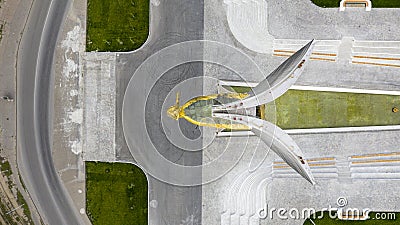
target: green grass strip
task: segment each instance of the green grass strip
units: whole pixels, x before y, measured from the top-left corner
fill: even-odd
[[[147,39],[149,32],[149,0],[88,0],[87,19],[87,24],[86,51],[110,51],[114,52],[123,51],[131,51],[137,49],[144,44]]]
[[[396,125],[400,125],[400,113],[393,113],[391,108],[396,107],[400,108],[400,96],[368,94],[329,92],[311,91],[295,90],[290,90],[275,101],[276,111],[276,122],[278,126],[284,129],[307,128],[318,128],[339,127],[362,126]],[[275,115],[270,111],[275,109],[272,107],[267,107],[266,115]]]
[[[400,8],[400,1],[398,0],[373,0],[371,1],[373,9],[374,8]],[[314,4],[320,7],[327,8],[338,8],[340,4],[340,0],[311,0]]]
[[[148,201],[148,193],[147,180],[145,175],[141,169],[132,164],[114,163],[86,162],[86,200],[87,214],[93,225],[147,225],[148,211],[147,205]]]

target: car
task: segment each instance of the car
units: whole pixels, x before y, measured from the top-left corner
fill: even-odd
[[[2,95],[2,99],[8,101],[8,102],[12,102],[15,100],[13,98],[7,95],[3,96]]]

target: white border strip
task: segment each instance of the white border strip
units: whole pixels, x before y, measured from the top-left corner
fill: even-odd
[[[334,92],[349,93],[353,93],[372,94],[387,95],[391,95],[400,96],[400,91],[392,91],[378,90],[362,89],[344,88],[330,87],[326,87],[306,86],[302,86],[294,85],[289,89],[298,90],[316,91],[327,92]]]
[[[256,82],[249,82],[235,81],[231,81],[219,80],[218,83],[218,85],[223,86],[237,86],[250,87],[254,87],[258,85],[258,83]]]
[[[304,90],[313,91],[330,92],[351,93],[373,94],[388,95],[400,96],[400,91],[394,91],[376,90],[364,89],[348,88],[328,87],[306,86],[294,85],[289,89],[296,90]],[[231,81],[227,81],[219,80],[218,83],[221,86],[237,86],[250,87],[254,87],[259,83],[253,82]]]
[[[327,128],[321,128],[299,129],[291,129],[283,130],[288,134],[292,135],[299,134],[315,134],[334,133],[355,132],[381,131],[390,131],[399,130],[400,132],[400,125],[395,125],[391,126],[373,126],[353,127],[349,127]],[[254,136],[254,134],[250,131],[237,131],[235,132],[219,132],[215,135],[218,137],[233,137],[250,136]]]
[[[328,128],[321,128],[301,129],[291,129],[285,130],[286,133],[291,134],[299,134],[328,133],[332,133],[353,132],[358,132],[379,131],[383,131],[400,130],[400,125],[390,125],[386,126],[372,126],[352,127],[348,127]]]

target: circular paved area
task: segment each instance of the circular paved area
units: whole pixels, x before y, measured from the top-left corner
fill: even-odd
[[[202,154],[203,144],[212,141],[213,136],[204,141],[199,128],[190,124],[182,124],[187,122],[183,120],[176,121],[165,116],[165,109],[174,104],[176,91],[180,90],[182,102],[203,94],[202,86],[205,79],[195,78],[185,82],[189,77],[185,76],[195,67],[207,62],[222,66],[235,72],[245,80],[246,74],[250,73],[261,79],[266,76],[249,57],[237,49],[221,43],[204,41],[190,41],[170,46],[149,57],[136,71],[129,83],[125,94],[122,113],[124,134],[131,153],[135,159],[145,171],[161,181],[173,184],[187,186],[196,185],[209,182],[223,175],[232,168],[246,150],[247,142],[243,142],[241,148],[230,146],[229,142],[225,145],[223,153],[216,159],[206,164],[202,164],[201,157],[195,157]],[[193,161],[175,163],[179,158],[179,154],[193,154]],[[228,164],[221,162],[233,162]]]

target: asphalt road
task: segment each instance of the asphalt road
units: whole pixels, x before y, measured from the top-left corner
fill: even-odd
[[[19,51],[17,92],[18,96],[17,108],[18,130],[18,165],[26,187],[46,224],[83,224],[78,213],[75,208],[54,167],[51,152],[51,125],[52,91],[53,83],[52,70],[53,58],[57,39],[69,1],[44,0],[35,2],[30,14]],[[160,49],[169,45],[183,41],[203,39],[203,1],[183,2],[179,0],[171,0],[152,10],[152,32],[151,39],[146,47],[139,54],[123,55],[130,63],[122,69],[129,71],[122,79],[119,91],[122,94],[135,68],[140,62],[136,56],[143,59]],[[201,186],[191,187],[179,187],[161,182],[150,177],[150,198],[158,200],[159,204],[155,211],[150,212],[150,224],[201,224]],[[165,82],[171,83],[170,79],[174,80],[174,74],[180,74],[186,79],[190,77],[203,75],[202,63],[199,63],[178,68],[165,77]],[[148,118],[159,118],[161,108],[156,103],[163,100],[158,98],[159,91],[155,91],[150,95],[154,96],[154,102],[149,102],[147,107],[155,107],[154,117]],[[201,161],[201,155],[183,154],[181,161],[197,164]],[[189,135],[197,133],[196,127],[189,124],[182,124],[183,132]],[[169,152],[161,153],[167,156],[174,157],[182,151],[171,147]],[[153,138],[165,138],[162,133],[155,133]],[[150,125],[149,129],[157,131],[156,126]],[[172,86],[160,90],[166,93]],[[200,85],[198,91],[203,91]]]
[[[58,225],[65,224],[83,224],[77,211],[74,207],[66,189],[62,184],[53,164],[51,144],[51,122],[53,79],[52,69],[54,53],[59,32],[67,9],[71,1],[63,0],[41,0],[34,3],[26,25],[18,55],[17,72],[17,126],[18,164],[20,172],[26,187],[45,223]]]
[[[145,46],[135,53],[121,54],[117,57],[116,71],[117,81],[117,100],[116,143],[122,148],[117,152],[119,160],[130,160],[130,153],[125,143],[121,120],[122,102],[126,88],[134,72],[147,57],[168,46],[181,42],[193,40],[202,40],[204,32],[204,0],[191,1],[169,0],[161,1],[160,5],[151,9],[151,33],[148,41]],[[203,62],[196,62],[182,65],[164,73],[154,86],[145,88],[151,88],[146,104],[146,126],[147,132],[161,154],[170,161],[178,164],[193,165],[198,165],[202,163],[202,153],[185,151],[170,143],[161,127],[161,114],[165,113],[162,109],[162,105],[167,95],[175,85],[190,78],[203,76]],[[202,186],[185,187],[177,186],[160,181],[149,175],[149,200],[156,200],[159,205],[155,208],[149,207],[149,224],[160,225],[178,224],[191,225],[200,225],[202,214]],[[194,125],[182,120],[180,126],[182,133],[189,139],[196,139],[200,134],[199,128]],[[192,86],[190,91],[186,92],[182,90],[182,99],[185,99],[185,94],[202,95],[204,86],[199,81],[198,85]],[[201,178],[202,174],[201,169],[190,175]],[[134,101],[143,101],[142,97],[135,96]],[[148,85],[145,78],[143,84]],[[160,65],[154,64],[155,68]],[[172,177],[178,174],[171,174]],[[192,146],[197,148],[202,146]]]

